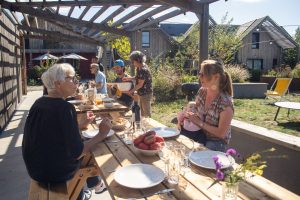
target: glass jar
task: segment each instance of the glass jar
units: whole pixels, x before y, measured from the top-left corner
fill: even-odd
[[[233,183],[224,182],[222,185],[222,200],[237,200],[238,193],[239,187],[239,182]]]

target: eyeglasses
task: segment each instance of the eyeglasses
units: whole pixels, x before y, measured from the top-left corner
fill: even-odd
[[[68,76],[64,78],[66,79],[64,80],[70,80],[70,82],[72,82],[76,84],[78,83],[78,81],[76,77],[74,76]]]

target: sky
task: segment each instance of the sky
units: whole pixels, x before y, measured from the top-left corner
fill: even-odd
[[[229,0],[225,2],[225,0],[220,0],[210,5],[209,9],[210,14],[214,20],[218,23],[220,23],[222,18],[228,11],[228,19],[233,19],[232,24],[238,25],[269,15],[278,25],[282,26],[293,36],[297,27],[300,27],[300,0]],[[166,22],[176,23],[176,21],[188,23],[192,23],[198,20],[194,13],[187,13],[186,16],[181,16],[172,18],[167,20]]]

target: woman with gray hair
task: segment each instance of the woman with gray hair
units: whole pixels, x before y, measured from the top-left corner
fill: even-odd
[[[146,57],[142,52],[138,51],[133,51],[130,55],[130,59],[132,63],[136,69],[136,76],[134,77],[128,78],[130,77],[123,78],[123,81],[136,80],[136,84],[134,88],[129,91],[130,94],[133,94],[136,90],[137,92],[140,100],[141,114],[143,117],[151,117],[151,101],[153,96],[152,81],[152,77],[149,69],[145,62],[146,62]]]
[[[85,128],[94,120],[95,116],[91,113],[85,115],[81,121],[77,122],[76,112],[74,106],[64,100],[69,96],[73,95],[76,90],[76,81],[74,68],[69,64],[63,63],[61,64],[55,64],[48,69],[42,76],[43,83],[48,90],[48,94],[36,100],[32,106],[27,117],[24,132],[22,147],[23,158],[28,172],[31,178],[39,182],[46,183],[54,183],[65,182],[71,179],[79,168],[81,159],[86,153],[90,152],[91,148],[104,139],[111,128],[110,120],[104,119],[99,126],[99,134],[92,139],[83,143],[80,136],[79,128]],[[97,187],[102,183],[97,180]]]

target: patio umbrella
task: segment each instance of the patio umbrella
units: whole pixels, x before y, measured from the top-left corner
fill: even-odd
[[[59,59],[68,59],[83,60],[89,60],[77,54],[73,53],[70,54],[66,55],[60,57]]]
[[[48,53],[47,53],[45,54],[44,54],[33,59],[34,60],[52,60],[50,59],[56,60],[59,58],[55,56]]]

